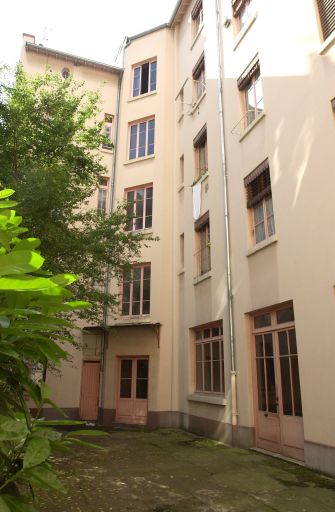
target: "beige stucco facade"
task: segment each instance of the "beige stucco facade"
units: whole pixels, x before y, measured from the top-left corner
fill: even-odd
[[[147,186],[153,187],[152,224],[145,232],[160,239],[142,250],[142,263],[151,266],[149,315],[109,315],[110,332],[105,339],[101,368],[99,400],[100,420],[109,425],[117,419],[120,406],[120,370],[123,360],[148,360],[147,421],[149,425],[179,426],[235,444],[266,449],[304,460],[307,465],[335,475],[335,421],[332,392],[335,386],[334,359],[335,244],[332,233],[334,213],[333,190],[333,151],[335,131],[335,87],[335,32],[325,37],[318,16],[317,4],[313,0],[240,2],[205,0],[201,2],[181,0],[168,24],[129,39],[124,51],[124,70],[104,69],[82,62],[75,66],[60,53],[56,56],[25,50],[22,55],[24,67],[31,73],[42,69],[47,63],[60,72],[65,66],[90,89],[102,86],[103,110],[115,116],[115,152],[105,151],[109,182],[113,184],[112,206],[125,199],[127,191]],[[76,351],[73,364],[64,369],[62,376],[54,385],[56,402],[78,415],[83,360],[100,360]],[[130,158],[131,125],[148,131],[148,120],[154,119],[154,151],[145,150],[144,156]],[[135,68],[145,75],[143,64],[157,62],[157,82],[152,90],[133,96]],[[111,281],[111,289],[117,291],[119,286]]]

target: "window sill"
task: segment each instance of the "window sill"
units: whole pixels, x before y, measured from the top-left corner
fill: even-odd
[[[335,31],[331,34],[330,34],[322,44],[320,48],[319,53],[321,55],[325,54],[335,43]]]
[[[227,401],[225,397],[223,395],[207,394],[194,393],[187,396],[187,400],[193,402],[198,402],[224,406],[227,405]]]
[[[142,157],[137,158],[130,160],[128,160],[124,162],[124,165],[128,165],[151,159],[155,157],[155,154],[151,154],[153,155],[149,155]]]
[[[204,26],[203,22],[202,24],[199,28],[197,34],[195,35],[190,47],[190,50],[192,50],[196,43],[199,38]]]
[[[246,256],[249,257],[259,251],[275,243],[277,243],[278,239],[277,235],[275,234],[273,235],[267,239],[263,240],[264,241],[260,242],[253,247],[247,251]]]
[[[184,112],[182,112],[179,117],[178,116],[177,122],[180,123],[184,117]]]
[[[194,283],[192,284],[196,285],[212,277],[212,273],[211,270],[206,273],[202,275],[195,277],[194,278]]]
[[[239,142],[242,142],[244,139],[254,128],[266,115],[265,111],[264,111],[256,117],[254,121],[247,126],[242,134],[239,139]]]
[[[255,12],[250,18],[245,25],[237,35],[235,39],[233,47],[233,51],[237,50],[236,49],[239,45],[241,41],[242,41],[249,30],[254,23],[257,17],[257,12]]]
[[[146,324],[146,323],[150,324],[150,314],[147,315],[129,316],[119,316],[118,320],[120,323],[124,323],[129,324],[127,323],[133,324],[131,323],[138,324],[143,318],[143,322],[140,323]]]
[[[184,191],[184,183],[180,185],[177,190],[179,194],[183,189]]]
[[[209,176],[209,174],[208,169],[205,173],[200,175],[201,176],[196,177],[192,185],[192,187],[197,184],[200,183],[201,183],[206,180]]]
[[[200,104],[203,100],[206,95],[206,89],[202,94],[196,101],[196,102],[192,107],[191,111],[191,115],[193,115],[196,110],[199,106]]]
[[[128,99],[128,102],[132,102],[143,98],[157,94],[157,90],[153,91],[151,91],[147,93],[139,95],[139,96],[132,97]]]
[[[177,276],[180,276],[184,274],[185,273],[185,269],[183,268],[182,268],[178,271]]]

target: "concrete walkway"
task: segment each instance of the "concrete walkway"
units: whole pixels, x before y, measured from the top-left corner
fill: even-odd
[[[102,452],[80,448],[71,459],[56,458],[55,462],[69,491],[68,496],[40,496],[39,509],[45,512],[143,512],[274,512],[335,512],[335,480],[318,474],[303,467],[250,451],[226,447],[222,444],[177,430],[162,429],[151,432],[144,430],[114,430],[109,437],[99,442],[108,449]]]

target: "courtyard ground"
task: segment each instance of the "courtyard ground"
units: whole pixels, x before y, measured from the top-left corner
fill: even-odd
[[[227,447],[220,443],[177,430],[161,429],[150,431],[145,429],[133,430],[112,430],[109,437],[102,438],[98,443],[107,448],[102,452],[80,447],[71,458],[53,457],[69,495],[39,495],[39,510],[46,512],[241,512],[335,512],[335,480],[309,470],[303,467],[251,451]]]

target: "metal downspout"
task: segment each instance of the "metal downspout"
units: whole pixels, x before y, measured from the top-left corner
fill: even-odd
[[[219,111],[221,150],[221,166],[223,181],[224,207],[225,240],[226,254],[227,295],[229,318],[230,353],[231,359],[231,422],[233,429],[233,440],[234,438],[234,428],[238,423],[237,394],[236,379],[237,381],[235,350],[235,342],[233,318],[233,304],[232,283],[231,262],[230,223],[229,218],[228,195],[228,179],[226,161],[226,154],[224,128],[223,95],[222,78],[222,47],[220,19],[219,0],[217,0],[215,5],[216,11],[217,49],[218,67],[218,89]]]
[[[123,69],[119,76],[115,119],[115,133],[113,157],[111,173],[111,188],[109,198],[108,209],[107,207],[108,214],[112,213],[114,206],[116,167],[116,159],[118,143],[119,127],[119,115],[120,109],[121,89],[123,73]],[[105,395],[105,366],[106,352],[109,334],[106,328],[107,327],[108,311],[106,306],[103,313],[103,322],[104,328],[103,333],[101,357],[101,386],[100,401],[101,419],[103,423],[103,415]],[[104,291],[107,295],[109,289],[110,272],[108,267],[107,268],[105,280]],[[124,67],[124,49],[127,38],[125,38],[122,47],[123,56],[122,57],[122,70]]]

